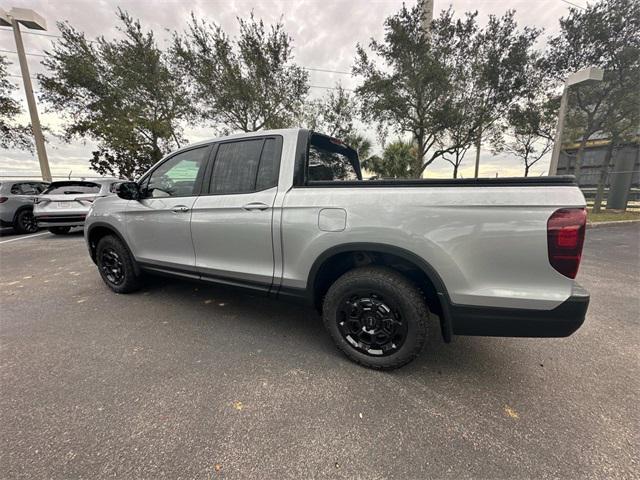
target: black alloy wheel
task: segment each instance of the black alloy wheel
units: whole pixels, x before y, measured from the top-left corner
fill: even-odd
[[[35,233],[38,229],[37,222],[33,214],[32,210],[23,210],[18,213],[16,220],[16,230],[20,233]]]
[[[101,251],[100,262],[100,268],[103,273],[105,278],[112,284],[115,286],[122,284],[125,278],[125,271],[123,262],[117,252],[112,248],[106,248]]]
[[[345,273],[332,284],[324,296],[322,310],[324,324],[339,349],[352,360],[366,367],[382,370],[391,370],[407,364],[417,357],[427,340],[430,315],[424,296],[418,287],[408,278],[401,273],[385,266],[371,265],[353,269]]]
[[[398,351],[405,342],[408,331],[406,323],[402,321],[400,313],[395,307],[378,292],[370,292],[362,291],[344,298],[338,310],[337,320],[338,328],[344,339],[355,349],[367,355],[376,356],[383,356],[390,355]]]

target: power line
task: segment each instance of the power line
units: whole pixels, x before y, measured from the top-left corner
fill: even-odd
[[[22,79],[22,76],[20,75],[14,75],[10,74],[5,76],[9,77],[20,78]],[[32,80],[38,80],[38,78],[37,77],[29,76]]]
[[[323,69],[307,67],[301,67],[307,70],[321,72],[328,73],[332,73],[348,75],[352,75],[351,72],[334,70],[327,69]]]
[[[321,86],[315,85],[309,85],[310,88],[329,89],[336,90],[340,87]],[[352,89],[342,88],[343,90],[348,91],[353,91]]]
[[[42,57],[46,58],[47,56],[43,54],[33,53],[29,52],[25,52],[26,55],[31,56],[35,56]],[[17,52],[16,51],[0,49],[0,52],[5,53],[17,54]]]
[[[582,6],[571,2],[567,0],[559,0],[565,3],[580,9],[582,10],[586,10],[586,8]]]
[[[60,35],[50,34],[49,33],[35,32],[28,30],[22,30],[21,28],[21,33],[24,34],[28,34],[41,36],[57,38],[62,38]],[[12,32],[12,28],[0,28],[0,31]]]
[[[328,69],[311,67],[307,67],[303,66],[304,69],[317,72],[338,74],[351,76],[353,74],[351,72],[339,70]],[[25,33],[38,35],[50,37],[55,38],[64,38],[59,35],[50,34],[46,34],[38,32],[33,32],[25,30],[20,33]],[[31,52],[27,52],[26,55],[44,57],[46,57],[46,55]],[[14,54],[18,52],[7,50],[0,50],[0,52],[7,53],[12,53]],[[0,31],[5,31],[10,32],[12,30],[0,29]],[[90,43],[96,43],[95,41],[91,40],[86,40]]]
[[[310,88],[327,89],[336,90],[339,88],[337,87],[326,86],[314,85],[309,85]],[[10,74],[6,77],[21,78],[23,77],[21,75],[17,75]],[[34,77],[30,76],[31,79],[36,80],[40,80],[36,77]],[[348,91],[354,91],[351,89],[343,88],[343,90]]]
[[[302,67],[303,69],[311,71],[326,73],[331,73],[347,75],[351,76],[351,73],[346,71],[333,70],[329,69],[323,69],[308,67]],[[35,56],[45,58],[47,57],[47,55],[38,53],[30,52],[25,52],[26,55],[31,56]],[[11,50],[0,49],[0,53],[18,54],[16,53],[18,52]]]

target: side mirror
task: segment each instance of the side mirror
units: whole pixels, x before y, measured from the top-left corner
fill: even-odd
[[[122,182],[117,188],[116,192],[119,197],[126,200],[139,200],[141,197],[139,186],[136,182]]]

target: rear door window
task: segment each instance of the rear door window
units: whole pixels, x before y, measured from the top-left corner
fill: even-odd
[[[34,184],[25,182],[26,183],[17,183],[11,186],[11,194],[18,195],[35,195],[39,193],[34,186]]]
[[[219,145],[215,160],[209,188],[210,194],[238,194],[255,192],[275,187],[278,182],[280,159],[280,141],[275,138],[257,138],[231,142],[226,142]]]

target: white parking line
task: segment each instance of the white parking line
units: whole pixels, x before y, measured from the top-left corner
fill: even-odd
[[[26,236],[22,236],[17,238],[13,238],[8,240],[0,241],[0,244],[8,243],[10,242],[27,239],[43,235],[46,235],[50,233],[48,232],[42,232],[44,233],[39,233]]]

